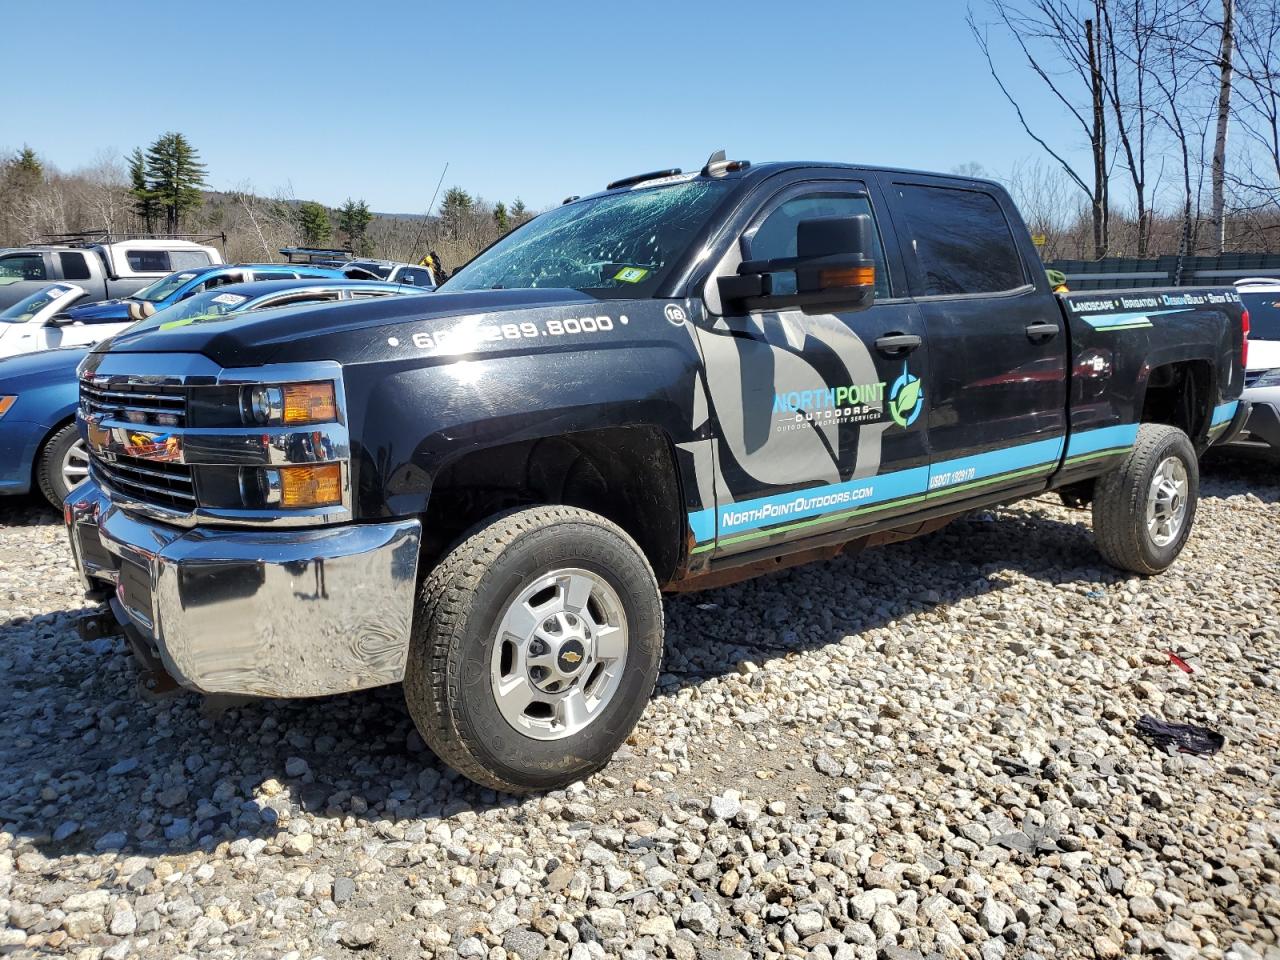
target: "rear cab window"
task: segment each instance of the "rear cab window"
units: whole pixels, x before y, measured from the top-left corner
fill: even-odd
[[[893,190],[910,239],[904,254],[914,260],[918,275],[916,296],[939,297],[1008,293],[1026,287],[1029,283],[1012,229],[996,196],[983,190],[911,183],[894,183]]]
[[[91,273],[84,253],[74,251],[70,252],[59,252],[58,257],[64,279],[69,281],[90,279]]]

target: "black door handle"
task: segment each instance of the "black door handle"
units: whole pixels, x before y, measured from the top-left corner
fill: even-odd
[[[916,335],[897,333],[890,333],[876,339],[874,343],[876,349],[890,356],[908,353],[921,346],[923,341],[921,337]]]
[[[1037,322],[1027,325],[1025,329],[1027,337],[1034,342],[1042,341],[1051,339],[1059,333],[1059,325],[1047,322]]]

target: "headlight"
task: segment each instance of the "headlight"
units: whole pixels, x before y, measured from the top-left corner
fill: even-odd
[[[337,420],[337,409],[335,387],[332,381],[315,382],[283,385],[257,385],[245,388],[242,400],[242,414],[247,425],[267,426],[311,424]]]
[[[264,499],[267,505],[295,509],[335,505],[342,502],[342,482],[341,465],[337,463],[311,465],[287,466],[264,470],[262,474]]]
[[[2,418],[18,399],[16,395],[0,395],[0,418]]]
[[[1251,386],[1254,387],[1271,387],[1280,386],[1280,368],[1274,368],[1263,373]],[[0,400],[0,407],[4,402]]]

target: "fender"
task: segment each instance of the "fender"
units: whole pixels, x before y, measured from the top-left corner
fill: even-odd
[[[675,446],[711,440],[700,360],[690,332],[667,321],[659,306],[626,302],[628,330],[613,329],[617,336],[593,337],[588,345],[558,336],[554,347],[539,341],[535,347],[496,343],[463,356],[432,357],[402,356],[399,360],[349,366],[345,374],[351,433],[356,515],[361,518],[405,517],[425,512],[434,477],[461,456],[493,446],[605,428],[643,426],[660,429]],[[696,477],[680,476],[683,490],[697,489]],[[690,471],[692,458],[676,457],[681,474]],[[516,322],[546,323],[518,316]],[[620,308],[607,305],[616,317]]]

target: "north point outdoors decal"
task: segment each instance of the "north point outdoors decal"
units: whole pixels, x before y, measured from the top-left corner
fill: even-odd
[[[830,425],[879,423],[886,419],[886,412],[893,422],[904,428],[911,426],[920,415],[924,404],[923,383],[904,366],[903,371],[888,390],[888,401],[886,406],[886,382],[852,384],[818,389],[782,392],[774,394],[775,433],[804,428],[808,424]]]
[[[775,418],[775,433],[805,428],[807,424],[833,425],[873,423],[883,421],[883,405],[886,383],[882,381],[873,383],[853,384],[808,390],[782,392],[774,394],[773,411]]]
[[[910,373],[904,363],[903,371],[890,388],[889,401],[889,413],[895,423],[904,428],[913,424],[919,416],[923,408],[924,394],[922,383],[919,378]]]

